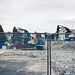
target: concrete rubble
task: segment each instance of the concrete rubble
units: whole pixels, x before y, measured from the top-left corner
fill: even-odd
[[[52,46],[50,47],[52,47],[51,56],[51,66],[54,71],[56,74],[57,75],[75,75],[75,42],[73,41],[74,42],[70,41],[72,42],[66,41],[68,42],[62,41],[63,42],[58,41],[56,42],[52,42]]]

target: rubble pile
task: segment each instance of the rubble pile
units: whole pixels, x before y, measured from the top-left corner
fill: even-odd
[[[75,46],[74,48],[75,43],[73,42],[62,42],[61,44],[61,41],[59,45],[59,43],[55,44],[52,45],[52,48],[53,49],[54,46],[55,48],[54,47],[55,50],[51,50],[51,60],[52,64],[51,62],[52,66],[51,64],[53,71],[54,69],[55,74],[58,75],[75,75]]]
[[[52,52],[53,50],[57,51],[55,50],[61,50],[59,49],[63,47],[62,46],[64,42],[65,41],[52,41],[51,44],[51,48]]]
[[[75,49],[75,42],[71,42],[73,41],[69,42],[66,42],[66,45],[65,42],[62,46],[62,48],[67,49]]]

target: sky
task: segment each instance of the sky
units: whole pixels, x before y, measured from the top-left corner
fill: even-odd
[[[34,31],[42,33],[43,32],[55,33],[56,31],[57,25],[62,25],[68,27],[70,29],[75,29],[75,0],[0,0],[0,26],[1,24],[5,32],[12,32],[14,26],[17,27],[19,27],[27,30],[31,33],[32,33],[36,32]]]

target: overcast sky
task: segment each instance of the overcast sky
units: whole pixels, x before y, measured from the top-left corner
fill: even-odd
[[[62,25],[67,27],[71,29],[73,28],[74,30],[75,26],[75,0],[0,0],[0,23],[2,26],[5,32],[11,31],[11,33],[14,26],[24,28],[22,29],[26,29],[30,32],[36,32],[34,31],[41,32],[47,32],[54,33],[56,30],[57,25]]]

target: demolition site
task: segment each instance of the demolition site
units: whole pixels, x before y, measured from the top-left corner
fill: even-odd
[[[34,32],[36,33],[30,33],[28,30],[17,27],[13,27],[13,31],[11,32],[5,33],[1,25],[0,26],[0,75],[75,75],[75,31],[73,28],[72,30],[66,27],[61,25],[57,25],[57,28],[55,33],[40,33]]]

